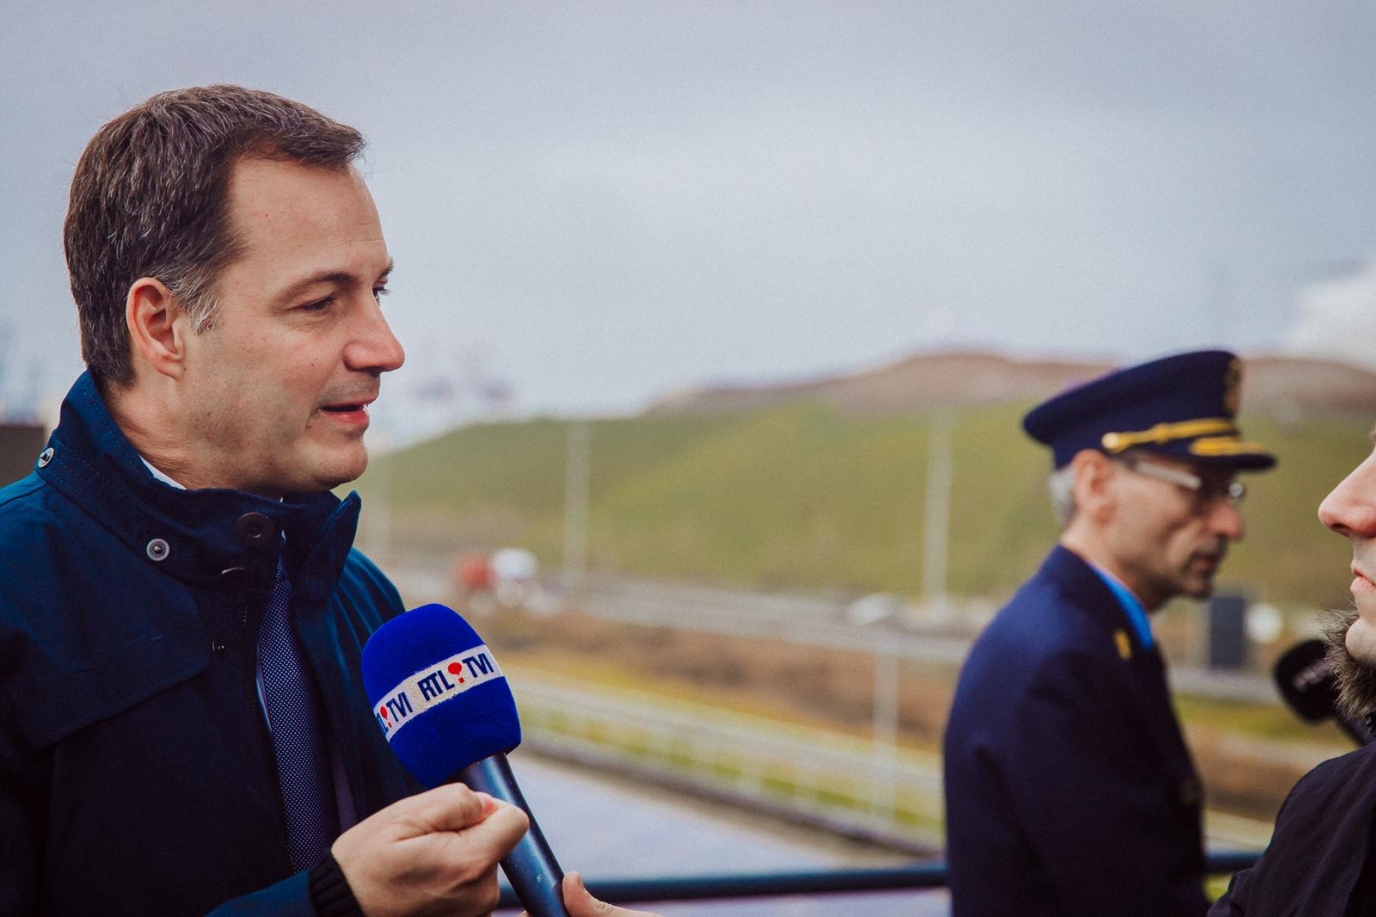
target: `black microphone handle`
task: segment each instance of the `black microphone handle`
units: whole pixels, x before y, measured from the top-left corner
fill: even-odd
[[[478,761],[459,771],[456,778],[472,789],[516,805],[530,817],[529,829],[509,855],[501,860],[501,866],[518,898],[531,917],[569,917],[563,901],[561,884],[564,874],[534,817],[517,783],[506,755],[500,753]]]
[[[1376,737],[1369,731],[1364,723],[1342,712],[1335,710],[1332,715],[1341,728],[1360,746],[1371,744]]]

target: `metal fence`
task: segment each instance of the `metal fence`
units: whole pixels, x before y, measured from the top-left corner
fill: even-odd
[[[888,868],[753,874],[749,875],[713,875],[636,879],[587,879],[586,884],[592,894],[604,901],[615,904],[640,904],[656,902],[851,893],[855,892],[938,889],[947,886],[947,864],[941,860]],[[1260,854],[1253,852],[1213,851],[1207,857],[1206,870],[1209,875],[1226,875],[1251,866]],[[512,890],[503,885],[500,907],[514,908],[521,906]]]
[[[523,672],[515,687],[528,748],[539,753],[608,769],[625,771],[698,794],[723,799],[793,820],[918,854],[938,850],[942,842],[942,793],[940,763],[937,755],[815,728],[802,727],[670,698],[647,699],[643,694],[599,687],[595,692],[535,679]]]
[[[943,842],[943,806],[940,755],[817,727],[800,726],[676,698],[602,686],[585,689],[523,670],[513,680],[526,737],[522,746],[537,753],[652,782],[921,856],[939,852]],[[1211,845],[1227,849],[1261,849],[1269,841],[1271,823],[1208,810],[1204,829]]]

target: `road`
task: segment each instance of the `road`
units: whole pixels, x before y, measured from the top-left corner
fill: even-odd
[[[958,667],[967,654],[973,637],[951,624],[957,616],[949,607],[936,610],[902,602],[894,596],[872,596],[862,601],[795,594],[765,593],[664,581],[602,576],[588,578],[577,595],[565,596],[546,590],[536,600],[551,608],[572,608],[594,617],[649,626],[664,626],[737,637],[774,640],[864,652],[882,651],[901,659]],[[1172,665],[1170,677],[1174,692],[1217,699],[1258,703],[1276,703],[1279,697],[1270,677],[1256,673],[1208,671]],[[441,565],[388,563],[388,572],[407,595],[422,601],[442,601],[453,594],[453,586]],[[961,614],[981,621],[993,610],[974,603]],[[863,625],[855,623],[856,611],[868,618],[888,610],[890,618]]]

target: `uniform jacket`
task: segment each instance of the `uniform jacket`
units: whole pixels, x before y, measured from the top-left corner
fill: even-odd
[[[1271,843],[1256,865],[1235,875],[1229,889],[1209,913],[1210,917],[1339,917],[1376,912],[1372,875],[1363,876],[1363,868],[1370,856],[1371,833],[1376,801],[1376,745],[1369,745],[1319,765],[1296,784],[1279,811]]]
[[[0,491],[0,915],[200,915],[223,905],[223,914],[312,914],[304,872],[293,875],[289,862],[270,741],[255,689],[256,628],[281,550],[293,587],[293,615],[326,703],[331,739],[342,754],[350,794],[360,818],[418,789],[397,763],[375,723],[358,673],[361,648],[372,631],[403,607],[394,588],[369,561],[351,547],[359,506],[356,494],[342,501],[328,494],[290,495],[282,502],[228,490],[181,491],[156,481],[115,425],[89,375],[73,387],[35,473]]]
[[[947,846],[954,917],[986,915],[1203,915],[1207,909],[1200,821],[1200,788],[1169,699],[1160,652],[1143,648],[1118,601],[1095,572],[1074,553],[1058,546],[973,645],[959,679],[944,741]]]

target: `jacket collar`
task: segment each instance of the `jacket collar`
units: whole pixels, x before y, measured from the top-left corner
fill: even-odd
[[[1039,573],[1056,584],[1075,606],[1085,610],[1108,633],[1122,630],[1131,642],[1133,655],[1154,653],[1156,649],[1144,646],[1121,603],[1101,577],[1085,560],[1058,543],[1043,563]]]
[[[352,544],[360,503],[356,492],[341,501],[331,493],[289,494],[281,501],[229,489],[179,490],[156,480],[112,418],[89,371],[79,377],[62,404],[60,420],[38,462],[36,473],[104,526],[143,561],[182,580],[200,585],[259,589],[271,584],[284,532],[286,548],[282,554],[297,597],[322,599],[332,588]]]

